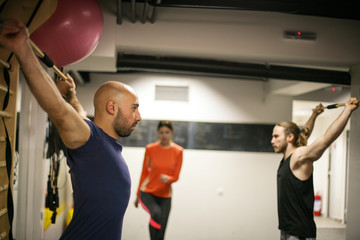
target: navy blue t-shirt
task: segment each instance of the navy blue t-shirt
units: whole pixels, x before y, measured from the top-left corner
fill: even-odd
[[[86,121],[91,130],[91,135],[87,143],[79,148],[75,149],[69,149],[67,163],[69,167],[73,189],[74,205],[74,211],[72,220],[60,239],[68,239],[75,240],[79,239],[84,240],[96,239],[117,240],[121,239],[123,220],[124,215],[129,202],[131,182],[128,168],[122,156],[122,146],[113,138],[108,135],[91,121]]]

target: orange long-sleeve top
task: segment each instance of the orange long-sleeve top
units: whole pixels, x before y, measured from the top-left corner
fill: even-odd
[[[183,156],[183,147],[180,146],[174,143],[172,143],[170,147],[166,148],[162,147],[157,141],[146,146],[144,161],[138,189],[137,194],[139,197],[140,191],[150,193],[156,196],[166,198],[171,197],[171,184],[178,180],[182,164]],[[160,179],[160,174],[165,174],[169,176],[168,183],[163,183]]]

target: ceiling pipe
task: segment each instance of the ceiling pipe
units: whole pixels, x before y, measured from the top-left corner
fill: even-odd
[[[137,19],[136,16],[136,0],[131,0],[131,16],[132,20],[131,18],[132,23],[135,23]]]
[[[144,23],[145,23],[147,19],[149,8],[150,5],[149,5],[148,1],[145,0],[144,3],[143,11],[141,20],[143,24]]]
[[[118,71],[127,71],[132,70],[150,72],[159,72],[176,73],[202,75],[207,76],[219,76],[235,78],[260,80],[273,79],[293,80],[326,83],[345,85],[350,85],[351,81],[350,75],[348,71],[338,71],[318,69],[294,67],[274,65],[222,61],[205,59],[178,57],[166,57],[139,55],[127,54],[119,53],[117,59],[117,67]]]
[[[152,14],[151,15],[150,22],[153,23],[155,22],[156,14],[157,16],[158,8],[155,6],[153,6]],[[157,0],[156,3],[157,4],[161,4],[161,0]]]
[[[119,25],[122,24],[122,0],[117,0],[116,3],[117,12],[116,13],[117,19],[116,23],[117,21],[117,25],[118,23]]]
[[[189,0],[163,0],[162,3],[156,3],[156,0],[150,0],[149,4],[155,7],[190,8],[212,9],[229,10],[263,11],[273,12],[277,12],[291,14],[315,16],[335,18],[343,19],[360,20],[360,15],[358,14],[356,1],[346,4],[337,0],[329,0],[325,2],[309,0],[271,0],[273,1],[265,0]]]
[[[150,0],[149,4],[153,6],[160,7],[186,8],[216,9],[227,10],[244,10],[267,11],[274,11],[288,13],[295,13],[299,8],[299,0],[281,1],[273,1],[269,2],[268,0],[255,0],[249,1],[241,0],[224,0],[220,1],[216,0],[196,1],[188,0],[189,1],[177,0],[163,0],[160,4],[155,0]]]

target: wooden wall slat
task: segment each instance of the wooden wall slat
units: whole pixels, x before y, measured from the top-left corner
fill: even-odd
[[[4,141],[6,136],[5,131],[4,122],[8,131],[12,153],[12,163],[14,163],[14,158],[16,139],[16,131],[17,111],[16,106],[19,78],[19,67],[16,59],[13,55],[10,59],[11,52],[4,48],[0,48],[0,59],[6,62],[10,58],[9,62],[12,68],[9,70],[10,80],[10,96],[8,105],[6,109],[0,113],[5,116],[4,121],[3,121],[0,115],[0,163],[4,165],[5,160],[6,141]],[[25,24],[28,23],[39,1],[37,0],[9,0],[11,1],[1,2],[0,4],[4,4],[0,14],[0,18],[17,18]],[[56,0],[43,0],[29,27],[29,32],[30,34],[40,27],[43,23],[47,21],[56,10],[57,2]],[[7,195],[9,190],[13,191],[13,171],[14,165],[12,164],[11,176],[10,183],[7,175],[7,171],[5,166],[0,166],[0,187],[7,186],[7,189],[2,189],[0,192],[0,211],[7,208]],[[4,239],[8,239],[10,226],[8,219],[7,212],[6,212],[0,216],[0,240]],[[3,110],[4,98],[7,92],[7,85],[4,79],[3,72],[3,65],[0,65],[0,111]]]

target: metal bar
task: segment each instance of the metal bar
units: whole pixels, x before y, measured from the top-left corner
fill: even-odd
[[[322,109],[331,109],[345,106],[347,104],[343,103],[339,103],[341,104],[334,104],[322,107]],[[356,100],[351,103],[355,104],[359,104],[359,102],[360,101]]]
[[[40,57],[40,58],[44,58],[45,56],[45,54],[37,47],[34,42],[30,40],[30,44],[34,51],[35,51],[36,55]],[[57,66],[53,65],[52,67],[56,74],[62,78],[63,80],[67,80],[67,77],[59,70]]]

